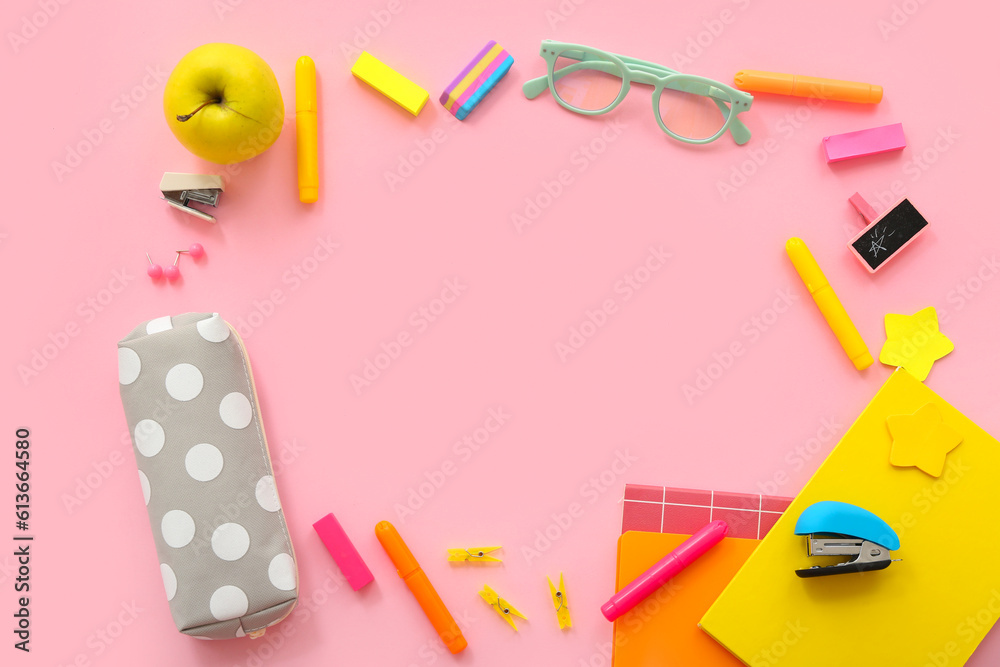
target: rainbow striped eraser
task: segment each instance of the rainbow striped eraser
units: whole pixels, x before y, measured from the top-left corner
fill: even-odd
[[[514,61],[512,56],[495,41],[491,40],[448,86],[439,99],[440,103],[459,120],[462,120],[469,114],[509,71]]]

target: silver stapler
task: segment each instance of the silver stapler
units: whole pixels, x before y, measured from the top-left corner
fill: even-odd
[[[834,501],[822,501],[809,506],[800,516],[795,527],[795,535],[807,535],[807,552],[809,556],[851,556],[851,560],[826,566],[816,566],[795,570],[798,576],[804,578],[880,570],[887,568],[892,561],[891,552],[900,548],[898,536],[881,518],[869,511],[851,504]]]
[[[215,223],[213,216],[188,204],[195,203],[216,207],[224,188],[222,176],[212,175],[165,172],[159,186],[164,200],[173,207],[206,221]]]

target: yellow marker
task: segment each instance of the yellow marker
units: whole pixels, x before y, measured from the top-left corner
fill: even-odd
[[[770,93],[858,103],[880,103],[884,91],[881,86],[865,83],[754,70],[741,70],[734,76],[737,87],[744,91]]]
[[[857,369],[861,370],[871,365],[874,361],[862,338],[804,241],[793,237],[786,242],[786,251],[797,271],[841,345]]]
[[[296,93],[296,121],[299,193],[301,202],[312,203],[317,201],[319,180],[318,173],[318,138],[316,72],[313,60],[309,56],[302,56],[297,60],[295,71]]]
[[[363,51],[351,69],[352,74],[377,90],[398,104],[415,116],[421,111],[429,98],[429,93],[367,52]]]

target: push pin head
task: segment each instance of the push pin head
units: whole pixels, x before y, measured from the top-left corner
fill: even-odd
[[[160,279],[163,275],[163,270],[161,266],[153,263],[147,251],[146,256],[150,266],[147,269],[147,274],[151,279],[156,280]]]
[[[171,281],[175,280],[180,277],[179,269],[177,266],[180,256],[179,251],[176,255],[174,264],[165,268],[163,272],[167,279]]]
[[[187,250],[179,250],[175,252],[179,253],[183,253],[188,254],[195,259],[199,259],[205,255],[204,249],[202,245],[197,243],[192,243]]]

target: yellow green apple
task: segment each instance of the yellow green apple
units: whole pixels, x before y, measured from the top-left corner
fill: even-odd
[[[164,111],[167,122],[174,135],[189,151],[206,160],[221,164],[230,164],[252,158],[270,147],[280,134],[284,119],[284,106],[276,77],[266,62],[251,50],[228,43],[211,43],[196,48],[183,57],[171,73],[164,90]]]

